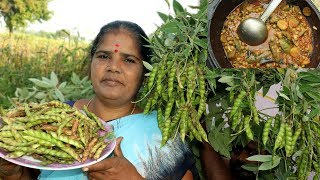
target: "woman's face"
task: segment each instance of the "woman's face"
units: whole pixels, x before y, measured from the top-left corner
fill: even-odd
[[[143,70],[142,58],[135,40],[131,36],[131,34],[124,30],[119,30],[119,31],[107,33],[98,47],[93,57],[91,65],[91,78],[93,87],[95,92],[97,96],[110,100],[114,100],[116,103],[121,104],[126,103],[132,100],[140,87]]]

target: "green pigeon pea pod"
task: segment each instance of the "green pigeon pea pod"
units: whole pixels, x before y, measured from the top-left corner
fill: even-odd
[[[100,119],[93,113],[88,110],[87,106],[84,106],[83,108],[85,112],[90,119],[94,120],[96,124],[101,128],[99,129],[105,130],[105,128]],[[88,118],[87,120],[89,120]]]
[[[165,109],[164,116],[165,121],[169,118],[175,102],[175,98],[171,98],[167,104]]]
[[[46,106],[57,107],[55,108],[70,109],[74,109],[72,107],[65,103],[55,100],[49,102],[48,103],[47,101]]]
[[[231,128],[234,132],[239,124],[240,124],[242,116],[242,108],[238,108],[238,110],[237,110],[235,115],[232,116]],[[239,130],[241,130],[240,128]]]
[[[30,147],[17,147],[6,145],[2,143],[0,143],[0,148],[2,148],[12,152],[16,151],[20,151],[28,153],[31,151],[38,154],[46,154],[51,155],[57,157],[66,158],[70,158],[71,156],[67,153],[63,151],[59,150],[45,149],[47,148],[40,147],[36,149],[30,149]]]
[[[25,146],[29,146],[36,143],[36,141],[22,142],[18,142],[14,139],[8,138],[1,138],[0,141],[1,141],[6,144],[11,146],[15,146],[17,147],[21,146],[21,147]]]
[[[273,131],[275,134],[279,134],[278,133],[280,129],[281,121],[280,116],[278,113],[275,117],[273,125]]]
[[[70,117],[66,117],[68,118],[65,118],[63,122],[59,125],[57,132],[58,135],[60,136],[62,134],[64,127],[74,118]]]
[[[25,130],[26,128],[25,124],[19,124],[21,123],[17,124],[19,123],[14,123],[12,126],[14,126],[15,129],[19,131],[21,130]],[[1,127],[0,130],[1,131],[7,131],[11,130],[11,126],[12,125],[5,125]]]
[[[201,98],[205,98],[206,96],[206,84],[204,74],[202,69],[204,68],[198,67],[197,68],[198,77],[199,89],[199,94]]]
[[[260,121],[259,118],[258,112],[256,106],[255,107],[254,102],[252,102],[250,106],[252,113],[254,122],[257,124],[259,124]]]
[[[161,94],[161,98],[166,102],[170,101],[169,100],[169,96],[166,90],[162,90]]]
[[[318,164],[320,164],[318,160],[318,162],[316,161],[311,162],[313,163],[313,166],[315,170],[318,177],[320,177],[320,165]]]
[[[84,132],[83,127],[84,125],[83,121],[81,121],[78,127],[78,134],[82,143],[83,143],[86,147],[87,143],[83,130]]]
[[[200,123],[200,121],[196,120],[194,123],[196,124],[196,128],[198,131],[198,132],[203,140],[207,142],[208,142],[207,134]]]
[[[175,74],[176,76],[176,68],[173,66],[175,65],[173,65],[170,70],[169,72],[168,83],[168,88],[167,92],[170,100],[172,97],[173,99],[172,95],[174,88],[175,76],[176,78]]]
[[[59,127],[57,126],[46,124],[42,124],[44,125],[41,125],[40,129],[42,130],[49,131],[58,131]],[[63,132],[59,134],[64,134],[69,136],[72,135],[72,131],[66,128],[63,128],[62,131]]]
[[[84,149],[84,147],[80,141],[77,141],[69,138],[69,137],[62,135],[58,135],[57,133],[50,131],[52,132],[48,132],[52,137],[56,139],[71,145],[75,146],[77,148]]]
[[[189,132],[189,134],[194,136],[198,141],[202,141],[202,138],[200,134],[196,128],[196,124],[195,126],[192,120],[187,120],[186,123],[187,121],[187,125],[188,127],[187,128],[192,132]],[[194,118],[195,118],[195,116],[191,117]],[[190,140],[192,141],[191,137]]]
[[[0,138],[9,137],[13,137],[13,135],[11,131],[0,131]]]
[[[3,118],[2,116],[2,121],[5,123],[3,124],[10,125],[14,122],[14,118],[9,118],[4,116]]]
[[[166,118],[168,119],[164,119],[164,126],[162,130],[162,141],[161,145],[164,145],[170,137],[171,133],[170,135],[170,132],[171,118]]]
[[[94,156],[97,150],[104,144],[106,143],[104,141],[100,141],[100,140],[91,148],[90,153],[90,158],[94,158]]]
[[[161,132],[164,127],[164,121],[162,109],[161,107],[158,107],[157,111],[157,115],[158,127],[160,128]]]
[[[11,123],[10,127],[11,125],[11,132],[14,138],[17,142],[24,142],[24,140],[21,135],[20,132],[17,131],[14,127],[14,125],[13,127]]]
[[[96,160],[100,157],[103,151],[107,146],[109,144],[105,143],[103,144],[99,147],[95,153],[93,158]]]
[[[248,116],[245,116],[244,121],[244,126],[246,134],[249,139],[249,140],[253,140],[254,138],[253,133],[251,129],[250,124],[251,119],[250,116],[246,115]]]
[[[149,98],[147,101],[147,102],[144,108],[144,112],[142,113],[147,114],[149,113],[151,108],[152,98]]]
[[[206,104],[207,106],[206,102],[207,98],[205,97],[200,97],[200,100],[197,113],[196,119],[198,122],[201,118],[203,114],[206,110]]]
[[[156,85],[155,94],[157,94],[161,93],[162,89],[162,81],[167,71],[167,69],[165,69],[165,65],[161,63],[163,62],[161,61],[159,65],[158,73],[157,74],[157,78],[155,83]]]
[[[285,135],[285,128],[286,130],[285,126],[286,126],[285,122],[282,121],[280,127],[280,129],[276,138],[274,146],[274,151],[281,146],[281,145],[283,141],[283,139]]]
[[[287,122],[285,125],[285,145],[286,157],[290,157],[293,151],[292,147],[293,145],[292,143],[293,139],[292,130],[289,124]]]
[[[27,141],[31,142],[35,142],[43,146],[50,147],[52,147],[56,145],[52,143],[45,140],[30,136],[25,135],[21,136]]]
[[[292,140],[292,145],[291,150],[293,151],[296,145],[298,138],[299,138],[302,131],[302,127],[301,124],[299,124],[293,135]]]
[[[20,151],[16,151],[8,153],[5,157],[8,158],[18,158],[23,156],[27,153],[26,152]]]
[[[76,136],[77,131],[79,124],[79,120],[77,119],[75,119],[72,126],[71,131],[71,135]]]
[[[155,65],[152,69],[148,78],[147,87],[148,91],[151,91],[154,84],[156,75],[158,72],[159,66],[157,65]]]
[[[185,138],[188,126],[187,125],[188,117],[188,113],[186,112],[187,113],[183,113],[181,118],[180,120],[180,124],[179,131],[181,139],[184,143],[185,139]]]
[[[192,62],[188,62],[187,65],[186,74],[187,72],[187,79],[192,81],[187,83],[187,101],[188,103],[192,103],[192,98],[194,91],[196,87],[196,81],[192,80],[197,76],[197,74],[194,64]]]
[[[156,93],[155,96],[153,96],[151,103],[151,108],[154,109],[155,109],[155,107],[158,101],[160,94],[161,93]]]
[[[86,121],[90,123],[93,127],[101,127],[99,126],[98,126],[96,122],[92,120],[86,115],[82,113],[79,111],[75,111],[74,114],[80,121]]]
[[[31,114],[29,105],[26,103],[25,102],[23,106],[24,106],[25,113],[27,117],[29,117],[33,114]]]
[[[64,143],[59,140],[56,139],[49,134],[46,133],[38,130],[26,130],[22,132],[26,135],[39,138],[45,140],[54,144],[57,146],[62,150],[66,152],[75,159],[79,161],[81,161],[80,160],[79,156],[75,153],[73,149],[64,145]]]
[[[90,127],[86,122],[85,120],[83,123],[83,132],[85,144],[86,146],[88,144],[90,139],[91,139],[90,131]]]
[[[300,162],[298,162],[298,170],[297,168],[298,174],[298,178],[299,180],[302,179],[306,179],[306,175],[308,160],[308,151],[306,147],[304,151],[303,149],[301,156],[300,157]]]
[[[52,117],[52,119],[41,119],[33,121],[31,121],[26,124],[26,128],[28,129],[34,126],[42,124],[47,123],[59,122],[60,120],[60,119]]]
[[[90,154],[91,150],[98,141],[98,139],[99,138],[95,137],[91,139],[87,146],[86,146],[84,151],[82,157],[81,161],[84,162],[86,161]]]
[[[271,125],[273,121],[272,117],[271,119],[270,117],[265,123],[263,130],[262,137],[262,141],[265,146],[266,146],[267,141],[269,138],[269,134],[271,129]]]
[[[246,91],[242,90],[241,90],[239,94],[235,100],[234,103],[230,112],[230,116],[228,117],[232,118],[236,113],[241,104],[244,97],[246,93]]]
[[[76,111],[78,110],[76,109],[69,109],[53,108],[48,108],[46,111],[41,113],[40,111],[39,114],[51,115],[64,114],[70,114],[75,112]]]
[[[171,135],[172,134],[174,130],[178,130],[179,128],[176,126],[178,125],[182,115],[183,111],[185,111],[185,107],[183,106],[181,106],[176,112],[176,113],[173,117],[172,121],[170,125],[169,135]]]

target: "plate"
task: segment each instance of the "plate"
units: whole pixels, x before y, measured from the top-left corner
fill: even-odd
[[[0,150],[0,157],[8,161],[22,166],[36,169],[47,170],[66,170],[77,169],[88,166],[92,165],[101,161],[109,156],[113,151],[116,145],[116,140],[115,136],[113,136],[105,140],[105,142],[109,142],[108,146],[104,149],[99,159],[96,160],[90,159],[84,162],[80,162],[76,161],[72,164],[62,164],[54,163],[47,165],[44,166],[39,163],[42,162],[30,156],[23,156],[19,158],[10,158],[4,157],[9,153],[1,149]],[[99,132],[99,136],[101,136],[107,132],[113,132],[113,127],[111,124],[103,122],[104,126],[106,127],[106,131],[101,131]],[[0,120],[0,128],[1,126],[1,118]]]

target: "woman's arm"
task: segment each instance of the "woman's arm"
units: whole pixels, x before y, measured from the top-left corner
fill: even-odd
[[[204,175],[207,180],[231,180],[231,174],[226,164],[222,158],[212,147],[209,143],[205,142],[200,144],[200,157],[202,168]]]

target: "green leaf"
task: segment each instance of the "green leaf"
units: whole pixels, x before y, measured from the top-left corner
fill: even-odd
[[[152,65],[145,61],[143,61],[143,63],[144,67],[150,71],[152,71],[153,67]]]
[[[244,164],[246,165],[242,165],[241,167],[246,170],[249,171],[257,172],[259,167],[257,165],[251,164]]]
[[[177,25],[177,22],[172,21],[170,22],[169,22],[165,24],[162,26],[161,25],[161,29],[163,32],[170,33],[176,33],[174,34],[180,33],[180,30]]]
[[[54,86],[55,88],[57,86],[59,81],[57,75],[53,72],[51,72],[50,76],[51,82]]]
[[[284,94],[280,92],[279,91],[278,96],[282,97],[287,100],[290,101],[289,97]]]
[[[59,89],[55,89],[55,94],[60,101],[63,102],[65,101],[64,95],[62,93]]]
[[[81,82],[79,76],[78,76],[74,73],[72,73],[71,82],[76,85],[80,84]]]
[[[272,159],[272,155],[253,155],[255,156],[251,156],[247,158],[248,161],[252,161],[263,162],[271,161]]]
[[[183,13],[184,12],[184,8],[183,7],[178,1],[174,0],[173,1],[173,9],[176,15],[180,14],[178,13]]]
[[[208,46],[207,41],[208,40],[196,38],[194,39],[194,43],[204,49],[207,49]]]
[[[31,81],[37,86],[44,88],[50,88],[55,87],[51,84],[34,78],[29,78],[30,82]]]
[[[233,76],[223,76],[217,81],[219,82],[228,84],[229,86],[233,86],[234,85],[233,80]]]
[[[35,96],[36,99],[40,99],[41,100],[45,98],[46,96],[47,95],[43,92],[38,92]]]
[[[230,131],[224,131],[224,133],[223,133],[219,131],[214,127],[212,127],[212,131],[210,132],[208,136],[209,142],[211,144],[215,151],[219,152],[222,155],[228,158],[230,158],[230,153],[229,151],[231,147],[230,147],[231,145],[229,144],[230,140]]]
[[[170,17],[170,16],[165,14],[161,12],[157,12],[159,16],[163,21],[164,22],[166,22]]]
[[[273,161],[268,161],[263,163],[259,166],[259,170],[263,171],[264,170],[268,170],[272,169],[277,166],[279,165],[281,158],[277,156],[275,156]]]
[[[58,87],[59,90],[64,89],[66,87],[67,83],[66,82],[62,82],[64,83],[61,83]]]

